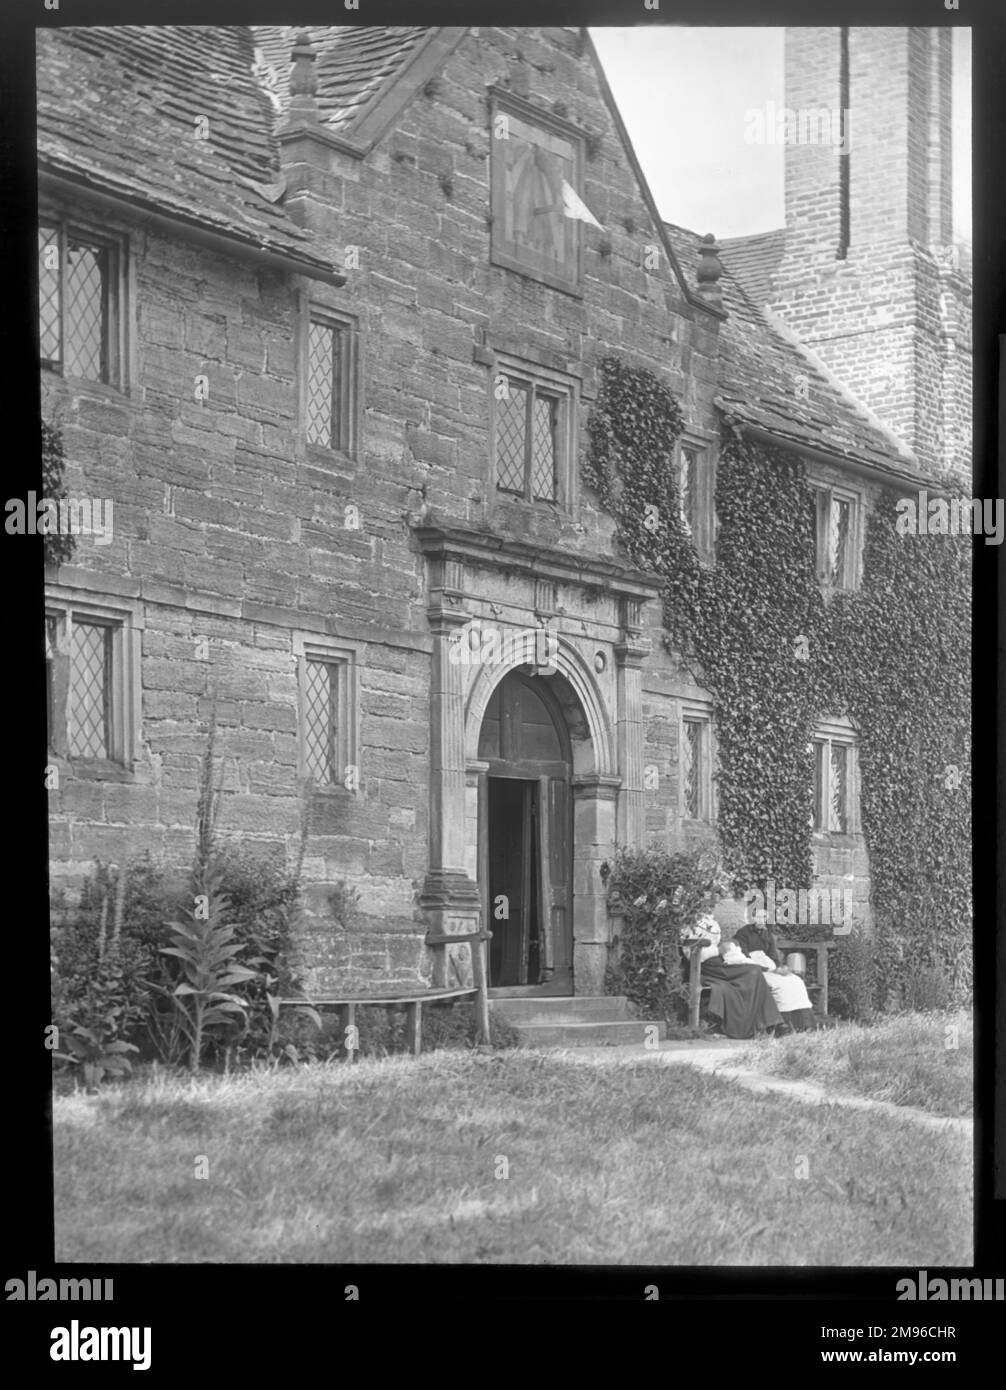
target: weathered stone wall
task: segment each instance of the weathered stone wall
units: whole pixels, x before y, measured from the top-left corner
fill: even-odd
[[[219,834],[295,862],[300,824],[295,633],[322,633],[360,645],[360,787],[313,793],[304,868],[309,913],[302,946],[315,986],[404,982],[430,978],[417,895],[427,868],[430,800],[431,651],[426,567],[405,516],[418,511],[580,557],[584,577],[560,586],[558,628],[590,663],[606,657],[598,685],[616,722],[617,606],[589,578],[592,560],[616,558],[611,521],[582,486],[572,512],[495,501],[489,469],[491,350],[568,372],[580,384],[575,449],[578,476],[600,357],[610,352],[657,372],[680,400],[689,429],[709,438],[715,430],[717,319],[686,302],[650,219],[591,65],[569,30],[484,31],[461,42],[436,85],[416,98],[363,161],[316,140],[288,146],[288,206],[323,239],[337,265],[346,247],[358,247],[358,263],[340,290],[283,276],[111,218],[106,225],[129,238],[133,329],[128,392],[48,378],[46,413],[63,419],[70,492],[115,499],[115,539],[105,548],[84,540],[59,582],[71,589],[121,595],[142,613],[140,754],[133,768],[63,763],[51,803],[54,877],[72,887],[95,857],[113,861],[143,849],[179,868],[191,855],[196,788],[214,692],[224,775]],[[584,232],[584,296],[576,298],[490,264],[488,85],[511,83],[543,110],[558,113],[589,135],[583,198],[605,229]],[[306,299],[353,317],[358,325],[359,445],[354,457],[305,444],[298,412],[298,341]],[[642,612],[651,651],[643,663],[644,763],[657,765],[660,779],[644,795],[641,837],[684,842],[678,785],[679,697],[701,692],[663,649],[656,602]],[[534,584],[506,576],[504,555],[500,570],[470,577],[464,600],[476,615],[534,627]],[[331,890],[340,881],[360,892],[360,916],[353,931],[332,911]],[[345,526],[348,505],[359,508],[360,529]],[[199,376],[208,378],[208,399],[195,398]]]
[[[70,492],[114,498],[116,538],[104,548],[83,539],[62,584],[123,593],[143,611],[141,755],[133,768],[65,764],[52,799],[52,846],[57,880],[78,882],[94,857],[110,860],[145,849],[179,867],[190,857],[198,771],[215,689],[223,776],[219,834],[294,861],[300,821],[294,631],[318,630],[360,643],[360,790],[314,793],[304,869],[310,915],[305,952],[327,981],[417,978],[428,970],[414,898],[427,864],[430,648],[424,567],[403,517],[425,500],[436,515],[479,524],[487,519],[490,370],[475,357],[480,344],[567,366],[584,381],[576,431],[579,460],[598,357],[612,351],[658,371],[684,403],[689,424],[711,429],[716,320],[687,306],[665,257],[644,270],[644,248],[659,243],[589,66],[566,31],[552,29],[520,38],[528,99],[581,125],[599,142],[586,165],[585,199],[605,227],[612,253],[600,254],[601,233],[586,232],[582,300],[489,265],[488,84],[513,72],[517,40],[501,31],[483,31],[452,56],[435,96],[419,96],[366,161],[328,151],[329,168],[291,165],[291,206],[298,207],[298,175],[311,194],[300,213],[337,251],[359,246],[360,265],[341,291],[284,277],[114,219],[129,243],[133,328],[128,390],[47,379],[48,408],[64,423]],[[361,437],[356,458],[305,445],[298,420],[297,335],[303,295],[357,317]],[[491,514],[497,531],[588,555],[611,555],[611,524],[584,495],[570,518],[518,506]],[[352,938],[333,921],[326,894],[341,879],[360,891],[361,928]],[[649,715],[667,776],[654,800],[669,807],[676,792],[668,710],[654,707]],[[569,612],[590,615],[584,594],[569,594]],[[360,530],[344,526],[349,503],[360,509]],[[198,376],[207,377],[208,399],[195,398]]]

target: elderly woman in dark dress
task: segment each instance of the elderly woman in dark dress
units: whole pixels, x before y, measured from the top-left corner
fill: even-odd
[[[803,981],[784,965],[765,909],[755,911],[753,923],[742,926],[735,934],[733,939],[747,957],[766,970],[766,981],[786,1025],[798,1031],[802,1031],[816,1027],[810,999]]]
[[[759,965],[749,962],[732,965],[722,960],[719,925],[712,919],[701,919],[700,924],[709,942],[702,950],[700,956],[702,984],[709,986],[710,993],[707,1012],[728,1038],[747,1039],[781,1024],[782,1020],[764,977],[764,971]]]

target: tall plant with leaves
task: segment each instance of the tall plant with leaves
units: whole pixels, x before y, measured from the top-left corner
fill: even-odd
[[[163,953],[178,960],[181,976],[171,995],[179,1025],[188,1045],[189,1066],[194,1072],[200,1068],[208,1039],[214,1034],[235,1032],[247,1019],[245,1002],[234,992],[235,987],[254,978],[256,972],[235,960],[244,948],[234,940],[234,927],[229,918],[229,902],[217,889],[212,872],[207,871],[197,886],[203,890],[195,895],[193,908],[185,912],[182,919],[170,923],[173,945],[163,948]]]
[[[237,960],[244,947],[235,937],[232,911],[226,894],[221,891],[219,871],[215,863],[217,822],[222,782],[214,778],[216,731],[216,695],[211,704],[208,739],[201,766],[197,806],[195,855],[190,883],[192,906],[169,924],[171,943],[160,952],[178,962],[175,983],[160,989],[170,1000],[175,1021],[186,1042],[190,1070],[199,1070],[210,1038],[236,1034],[247,1021],[246,1004],[234,990],[255,976],[255,972]]]

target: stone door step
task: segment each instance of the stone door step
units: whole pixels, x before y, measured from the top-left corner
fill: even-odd
[[[625,996],[532,996],[496,998],[489,996],[490,1011],[515,1026],[551,1024],[631,1021]]]
[[[662,1040],[665,1033],[665,1023],[650,1023],[638,1020],[596,1021],[525,1024],[514,1024],[519,1040],[518,1045],[524,1047],[547,1047],[561,1048],[595,1046],[617,1046],[646,1043],[648,1029],[656,1029],[656,1040]]]

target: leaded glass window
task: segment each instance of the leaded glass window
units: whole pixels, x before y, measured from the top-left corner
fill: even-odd
[[[850,743],[828,738],[813,741],[814,775],[813,829],[818,832],[847,834],[853,830],[852,781],[852,765],[853,751]]]
[[[846,500],[831,497],[830,502],[827,542],[828,572],[834,582],[845,575],[848,554],[850,503]]]
[[[40,354],[44,363],[58,365],[62,359],[60,244],[58,230],[51,226],[40,226],[38,231],[39,253],[39,314]]]
[[[309,323],[307,365],[307,438],[309,442],[330,448],[340,447],[342,437],[343,332],[340,327],[331,323],[312,319]]]
[[[498,490],[533,501],[558,501],[559,495],[560,418],[563,398],[534,384],[502,374],[498,377],[495,395],[495,437],[496,481]]]
[[[505,392],[497,402],[497,436],[496,440],[497,482],[501,490],[523,496],[525,489],[525,444],[528,389],[512,380],[507,385]]]
[[[684,819],[712,823],[716,816],[714,791],[712,727],[710,715],[704,712],[695,711],[683,714],[681,725],[679,773],[680,785],[681,815]]]
[[[696,530],[697,478],[697,456],[694,450],[682,447],[680,459],[679,480],[680,508],[680,517],[685,530],[690,537]]]
[[[849,813],[848,796],[848,746],[832,743],[829,747],[829,772],[828,789],[830,829],[844,834],[848,828]]]
[[[113,382],[117,371],[116,336],[116,256],[113,244],[62,225],[41,224],[38,233],[39,267],[39,323],[40,355],[44,364],[69,375],[103,383]]]
[[[305,765],[308,776],[321,785],[334,785],[342,780],[338,763],[340,686],[341,663],[308,658],[305,671],[304,746]]]
[[[76,618],[71,625],[70,654],[70,679],[68,705],[69,752],[72,756],[108,758],[110,744],[111,626]]]
[[[684,814],[691,819],[699,819],[701,815],[702,737],[703,729],[700,721],[685,719],[684,724],[684,735],[682,747],[682,780],[684,807]]]
[[[855,554],[857,503],[853,496],[843,495],[828,488],[819,488],[817,495],[817,561],[818,577],[823,584],[833,588],[851,589],[856,587],[857,558]]]

